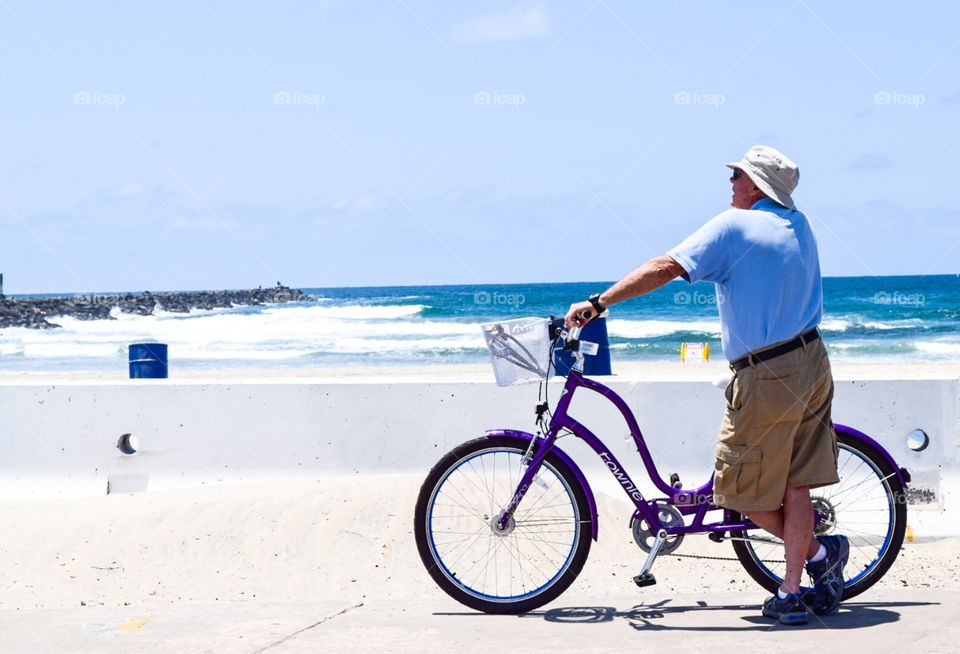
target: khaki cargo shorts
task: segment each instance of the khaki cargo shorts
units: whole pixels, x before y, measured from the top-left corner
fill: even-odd
[[[787,487],[820,487],[838,482],[837,465],[837,440],[831,417],[831,406],[834,390],[830,362],[821,338],[783,355],[746,367],[737,372],[726,388],[727,408],[721,426],[716,452],[714,494],[717,505],[743,512],[777,510],[781,505]]]

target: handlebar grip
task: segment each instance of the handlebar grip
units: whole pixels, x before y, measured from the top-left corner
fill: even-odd
[[[564,318],[558,318],[550,317],[550,327],[549,325],[551,339],[560,337],[561,335],[565,334],[565,341],[569,343],[578,339],[581,331],[583,327],[576,326],[571,329],[566,330]]]

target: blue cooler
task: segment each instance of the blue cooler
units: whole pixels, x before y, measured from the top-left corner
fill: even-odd
[[[129,349],[129,375],[131,379],[138,378],[168,378],[168,344],[152,343],[146,344],[130,344]]]
[[[592,320],[582,329],[579,340],[598,343],[598,352],[594,355],[588,355],[584,357],[584,375],[612,375],[606,317],[600,317]],[[566,375],[574,364],[574,356],[572,352],[564,351],[558,347],[554,354],[554,365],[558,375]]]

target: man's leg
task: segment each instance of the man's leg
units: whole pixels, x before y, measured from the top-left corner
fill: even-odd
[[[775,511],[752,512],[747,515],[754,523],[770,533],[784,540],[785,548],[786,571],[781,589],[787,593],[799,593],[800,583],[805,561],[815,555],[819,549],[819,543],[813,536],[813,512],[810,500],[809,487],[788,487],[785,493],[782,508]]]

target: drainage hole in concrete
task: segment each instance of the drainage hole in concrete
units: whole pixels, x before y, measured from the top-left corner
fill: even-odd
[[[130,455],[135,454],[139,447],[139,443],[137,437],[132,435],[129,432],[121,435],[117,443],[117,447],[123,454]]]

